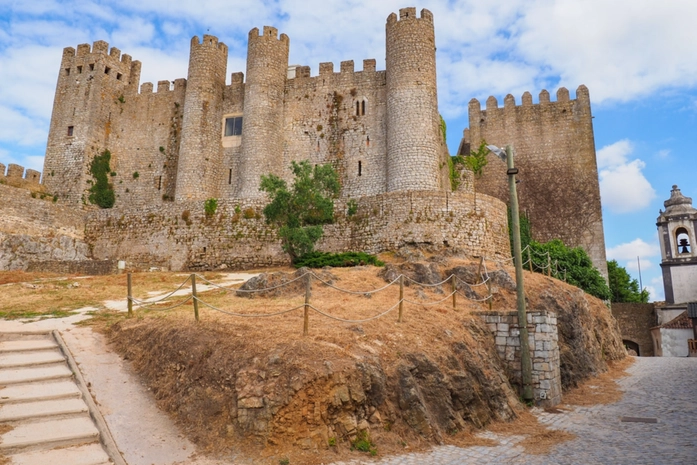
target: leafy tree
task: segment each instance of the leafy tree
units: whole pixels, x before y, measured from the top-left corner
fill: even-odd
[[[101,208],[112,208],[115,202],[115,197],[112,184],[110,184],[108,176],[111,172],[110,165],[110,160],[111,154],[109,150],[105,150],[102,154],[95,156],[90,165],[90,171],[95,181],[88,191],[90,192],[89,199],[90,203],[98,205]]]
[[[618,264],[616,260],[611,260],[607,262],[609,281],[609,285],[611,293],[611,301],[616,303],[629,302],[634,302],[647,303],[649,298],[649,293],[647,289],[639,290],[639,284],[636,279],[632,279],[626,269]]]
[[[292,162],[291,169],[294,175],[293,185],[289,188],[284,180],[272,174],[262,175],[260,190],[269,193],[271,201],[263,210],[267,223],[276,225],[279,229],[283,250],[290,255],[292,261],[314,250],[314,245],[321,237],[323,233],[322,225],[332,223],[334,218],[334,206],[333,199],[338,195],[340,187],[337,173],[330,164],[312,166],[308,160],[299,162]]]
[[[547,257],[548,253],[552,265],[565,272],[567,282],[580,288],[586,292],[603,300],[608,300],[612,297],[610,290],[602,275],[594,266],[588,254],[580,247],[572,248],[568,247],[558,238],[543,244],[533,241],[529,242],[534,271],[545,272],[548,265]]]
[[[482,170],[488,164],[487,156],[489,152],[486,141],[482,140],[477,150],[471,150],[469,155],[464,157],[464,163],[465,167],[472,171],[479,178],[482,174]]]

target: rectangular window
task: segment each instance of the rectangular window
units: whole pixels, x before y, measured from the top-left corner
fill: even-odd
[[[78,73],[81,74],[82,72],[82,66],[77,66]]]
[[[73,136],[74,130],[74,126],[68,126],[67,135],[69,136]]]
[[[242,132],[242,128],[243,116],[238,116],[236,117],[229,117],[225,119],[225,127],[224,136],[228,137],[229,136],[240,136]]]

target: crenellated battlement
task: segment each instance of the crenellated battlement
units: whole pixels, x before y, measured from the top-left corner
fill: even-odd
[[[192,51],[196,48],[207,47],[215,48],[216,49],[227,58],[228,48],[226,44],[218,41],[220,40],[215,36],[204,34],[201,41],[198,36],[193,36],[190,43]]]
[[[363,59],[363,70],[355,70],[355,65],[353,60],[341,61],[339,72],[334,72],[334,62],[324,62],[319,64],[319,72],[317,76],[311,76],[311,67],[295,65],[290,67],[289,80],[298,79],[337,78],[342,80],[349,76],[362,76],[368,74],[373,74],[377,73],[376,68],[376,59]]]
[[[39,187],[41,179],[41,172],[31,169],[25,169],[23,166],[15,164],[10,164],[6,167],[4,164],[0,164],[0,180],[3,184],[7,184],[14,187],[29,188]]]
[[[397,14],[393,13],[390,14],[387,19],[387,25],[403,21],[422,20],[433,23],[433,15],[431,11],[427,9],[422,9],[420,13],[420,17],[417,17],[416,11],[416,7],[407,7],[399,10],[399,17]]]
[[[263,30],[261,34],[259,29],[255,27],[256,28],[251,29],[248,35],[248,40],[251,42],[262,39],[269,40],[277,40],[286,44],[289,44],[289,38],[284,32],[278,37],[278,29],[274,27],[268,26],[263,26]]]
[[[569,91],[564,87],[560,87],[556,93],[556,101],[550,101],[550,93],[546,90],[542,90],[539,94],[538,104],[533,103],[532,95],[526,91],[522,96],[522,104],[517,107],[514,95],[508,94],[504,99],[504,103],[503,108],[499,107],[498,100],[493,96],[488,97],[485,104],[485,110],[482,110],[480,102],[476,98],[470,99],[469,106],[470,115],[477,112],[493,112],[497,110],[507,110],[515,108],[542,107],[549,105],[567,105],[573,102],[577,102],[586,106],[590,105],[588,89],[585,85],[580,85],[576,91],[576,99],[571,100]]]

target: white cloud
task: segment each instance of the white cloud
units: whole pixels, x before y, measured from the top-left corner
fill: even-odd
[[[651,279],[650,284],[645,286],[650,292],[650,301],[664,301],[665,299],[663,283],[662,277],[655,277]]]
[[[657,157],[661,159],[665,159],[670,155],[671,151],[670,149],[661,149],[663,150],[659,150],[656,154]]]
[[[654,257],[660,254],[660,249],[657,243],[648,243],[639,238],[637,238],[630,242],[617,245],[606,250],[606,255],[609,260],[625,261],[629,261],[633,260],[636,263],[637,256],[641,258],[642,262],[648,257]]]
[[[641,159],[629,160],[629,156],[633,151],[633,144],[625,139],[600,149],[597,153],[602,204],[615,213],[626,213],[636,211],[648,206],[650,202],[656,195],[655,191],[642,172],[646,165]]]

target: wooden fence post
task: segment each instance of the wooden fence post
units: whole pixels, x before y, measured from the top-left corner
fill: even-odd
[[[451,275],[451,282],[452,298],[452,302],[453,310],[456,310],[456,296],[457,286],[456,277],[453,273],[453,275]]]
[[[199,323],[199,312],[197,296],[196,283],[196,277],[195,273],[191,275],[192,285],[193,306],[194,306],[195,321]]]
[[[528,256],[529,268],[530,272],[533,272],[533,264],[531,256],[531,252],[529,247],[529,245],[527,250]]]
[[[484,257],[482,255],[480,258],[477,275],[477,282],[474,284],[479,284],[479,279],[481,279],[481,272],[483,264]]]
[[[398,322],[402,323],[403,313],[403,307],[404,285],[404,276],[400,274],[400,280],[399,305],[399,311]]]
[[[493,297],[491,291],[491,279],[488,279],[487,281],[488,299],[488,303],[489,309],[491,312],[492,308],[492,301]]]
[[[305,301],[304,308],[304,318],[303,335],[307,337],[309,330],[309,311],[311,291],[311,274],[308,272],[306,275]]]
[[[132,289],[132,274],[129,272],[127,275],[127,296],[128,294],[127,300],[128,316],[130,319],[133,315]]]
[[[548,277],[551,277],[551,257],[548,253]]]

